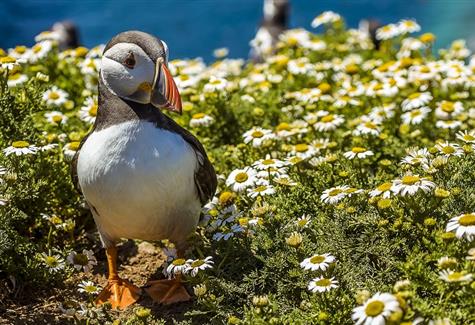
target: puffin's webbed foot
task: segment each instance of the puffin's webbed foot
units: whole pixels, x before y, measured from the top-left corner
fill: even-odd
[[[125,280],[118,278],[120,279],[114,280],[109,280],[107,285],[101,292],[97,298],[96,297],[95,303],[99,305],[107,302],[111,303],[113,309],[124,309],[130,305],[136,302],[140,297],[142,290],[138,287]]]
[[[166,305],[181,302],[189,301],[191,298],[184,286],[179,277],[173,279],[154,280],[146,283],[144,289],[147,293],[156,303],[164,304]]]

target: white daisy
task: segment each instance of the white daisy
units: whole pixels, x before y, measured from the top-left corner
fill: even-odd
[[[464,109],[463,104],[459,101],[453,102],[444,100],[438,103],[436,108],[435,113],[438,118],[446,119],[453,118],[459,115],[464,111]]]
[[[400,35],[402,31],[400,29],[398,25],[392,24],[388,24],[377,29],[376,32],[376,39],[381,40],[387,40],[395,37]]]
[[[403,33],[412,33],[420,31],[421,28],[419,24],[414,20],[402,20],[398,23],[398,27],[402,34]]]
[[[97,111],[98,107],[97,97],[88,97],[84,102],[84,103],[79,112],[79,116],[81,120],[85,121],[87,123],[93,124],[95,121],[97,115]]]
[[[248,131],[243,134],[244,142],[245,144],[252,143],[253,148],[254,147],[260,147],[265,141],[274,139],[275,135],[271,130],[265,129],[258,127],[254,127]]]
[[[313,19],[311,23],[311,27],[316,28],[320,26],[321,25],[333,23],[341,20],[341,16],[338,14],[332,11],[325,11]]]
[[[369,192],[369,196],[372,197],[380,196],[386,199],[390,198],[392,195],[392,190],[393,184],[388,182],[387,182],[380,185],[375,189]]]
[[[207,126],[208,126],[214,123],[214,118],[207,114],[203,113],[195,113],[197,114],[193,114],[191,118],[189,123],[190,127]]]
[[[277,159],[271,158],[271,156],[267,154],[265,158],[266,159],[261,159],[253,163],[253,167],[260,171],[265,170],[267,170],[273,168],[279,169],[288,165],[288,163],[284,161]]]
[[[410,195],[415,195],[419,191],[428,192],[435,188],[435,184],[431,181],[426,178],[415,175],[407,175],[399,179],[394,180],[393,183],[392,191],[396,194],[403,196]]]
[[[320,198],[322,202],[330,204],[335,204],[337,203],[347,196],[347,192],[345,191],[350,188],[349,187],[345,185],[343,186],[338,186],[330,188],[331,189],[324,190]]]
[[[475,142],[475,130],[467,131],[467,130],[465,131],[459,131],[456,136],[458,140],[460,140],[466,143],[469,143],[474,144]]]
[[[435,145],[435,147],[439,152],[439,153],[448,158],[448,157],[455,156],[459,157],[463,155],[464,153],[463,149],[457,144],[453,143],[450,143],[447,141],[443,142],[440,142]]]
[[[271,185],[261,185],[254,188],[250,189],[247,190],[248,194],[249,197],[254,198],[258,197],[259,196],[264,196],[271,195],[275,193],[275,188]]]
[[[316,130],[321,132],[334,130],[340,125],[345,122],[343,116],[336,114],[328,114],[320,118],[320,120],[313,125],[315,129]]]
[[[436,126],[437,128],[448,129],[457,129],[461,127],[462,126],[462,122],[458,120],[439,120],[436,122]]]
[[[301,267],[306,270],[316,271],[317,270],[326,271],[330,264],[331,264],[336,260],[335,257],[328,253],[326,253],[321,255],[317,254],[303,260],[300,264]]]
[[[306,159],[314,156],[318,154],[318,150],[313,146],[305,143],[301,143],[293,146],[292,145],[292,150],[290,153],[291,156],[297,157],[301,159]],[[292,164],[292,163],[289,159],[288,161]]]
[[[427,104],[433,99],[432,95],[428,92],[417,92],[410,95],[402,102],[401,106],[403,110],[403,111],[407,111],[411,110],[415,108],[421,107]]]
[[[45,117],[48,122],[55,125],[64,124],[67,122],[68,118],[68,117],[61,112],[57,111],[52,111],[44,114]]]
[[[475,237],[475,213],[469,213],[467,214],[463,214],[459,216],[451,218],[448,223],[446,229],[447,232],[452,231],[450,232],[455,232],[456,238],[461,238],[465,237],[468,241],[472,241]]]
[[[56,255],[49,255],[43,252],[40,256],[44,265],[48,268],[51,273],[54,273],[64,268],[65,264],[63,258],[60,257],[62,256]]]
[[[71,265],[77,270],[82,270],[87,273],[92,270],[92,269],[96,264],[97,266],[97,261],[92,251],[84,249],[81,253],[77,253],[73,251],[69,254],[66,260]]]
[[[214,263],[211,256],[209,256],[204,259],[195,259],[197,260],[190,259],[185,262],[188,266],[186,273],[190,273],[192,277],[195,277],[200,270],[204,270],[210,268],[212,268]]]
[[[459,282],[468,282],[472,280],[473,276],[473,274],[465,272],[466,271],[459,272],[452,270],[443,270],[439,272],[439,278],[445,281],[446,282],[452,283]]]
[[[228,81],[226,79],[217,77],[211,76],[207,84],[205,84],[203,90],[206,92],[213,92],[220,91],[224,90],[227,86],[228,85]]]
[[[247,168],[243,169],[237,169],[231,172],[226,181],[226,185],[236,192],[241,192],[248,188],[252,186],[256,183],[256,171],[251,168]]]
[[[16,87],[28,81],[28,77],[24,74],[20,73],[16,73],[12,74],[9,74],[8,77],[7,86],[11,88]]]
[[[361,306],[357,307],[353,309],[352,319],[356,322],[356,325],[364,324],[365,325],[370,325],[375,324],[382,325],[386,323],[385,319],[389,317],[392,313],[401,311],[398,300],[394,295],[387,293],[376,293]]]
[[[101,288],[95,284],[91,281],[82,281],[78,286],[78,291],[82,293],[85,293],[89,295],[93,295],[100,292]]]
[[[301,228],[305,228],[309,225],[311,221],[311,217],[307,215],[303,214],[305,215],[303,215],[297,219],[296,224]]]
[[[375,154],[370,150],[368,150],[362,147],[353,147],[350,151],[346,152],[343,154],[346,158],[351,160],[352,159],[356,158],[363,159],[370,156],[372,156]]]
[[[38,149],[38,147],[31,145],[26,141],[14,141],[10,146],[4,149],[3,150],[4,154],[7,156],[14,154],[17,156],[37,153]]]
[[[218,48],[213,51],[213,55],[214,57],[219,59],[228,56],[229,52],[229,49],[225,47],[221,48]]]
[[[78,141],[72,141],[74,142],[67,143],[63,148],[63,153],[66,158],[71,159],[72,159],[75,154],[79,148],[80,144],[80,142]]]
[[[181,258],[176,258],[178,259],[175,259],[167,266],[166,271],[167,275],[171,277],[174,275],[181,274],[185,274],[189,268],[190,266],[188,262],[185,259]]]
[[[405,113],[401,115],[401,118],[404,124],[408,124],[417,125],[421,123],[428,115],[431,111],[430,107],[424,106],[412,110]]]
[[[315,278],[309,282],[308,286],[308,290],[315,293],[317,292],[322,293],[338,287],[338,281],[333,278],[335,277],[328,278],[322,277],[324,276],[320,276],[316,278]]]
[[[53,86],[52,88],[46,91],[43,95],[43,101],[45,101],[48,105],[59,106],[60,106],[66,102],[68,98],[68,94],[63,90],[59,89],[57,86]]]

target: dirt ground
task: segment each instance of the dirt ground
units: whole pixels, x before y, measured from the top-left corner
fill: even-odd
[[[85,301],[86,297],[77,291],[77,284],[82,280],[91,280],[103,287],[107,283],[105,254],[102,250],[95,253],[99,263],[91,274],[81,273],[67,280],[63,286],[40,292],[18,292],[19,299],[13,301],[8,299],[0,300],[0,324],[68,324],[73,323],[73,319],[64,314],[60,307],[60,303],[68,300]],[[119,273],[122,278],[127,279],[138,286],[143,286],[148,280],[162,278],[161,269],[164,259],[161,249],[153,244],[145,242],[137,243],[129,240],[119,245]],[[183,303],[170,306],[161,306],[154,303],[147,295],[143,294],[141,298],[136,304],[151,309],[153,314],[161,318],[168,319],[173,317],[179,320],[188,309],[191,303]],[[126,319],[133,313],[134,305],[123,311],[113,311],[115,318]],[[6,283],[0,283],[0,291],[5,289]]]

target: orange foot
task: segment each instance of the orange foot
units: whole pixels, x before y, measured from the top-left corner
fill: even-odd
[[[112,303],[111,304],[113,309],[124,309],[130,305],[136,302],[139,298],[141,293],[141,289],[127,281],[122,279],[116,280],[110,280],[105,288],[101,292],[94,302],[98,305],[108,302]]]
[[[175,303],[189,301],[191,297],[179,279],[165,279],[163,280],[156,280],[147,282],[144,288],[148,295],[150,295],[154,301],[154,302],[167,305]]]

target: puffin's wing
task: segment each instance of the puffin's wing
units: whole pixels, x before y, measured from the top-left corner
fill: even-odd
[[[195,185],[197,189],[200,200],[203,205],[210,201],[213,197],[216,191],[217,185],[217,179],[216,174],[214,168],[209,160],[205,150],[201,143],[189,132],[184,129],[182,135],[185,141],[189,143],[195,152],[198,162],[198,167],[195,173]]]

